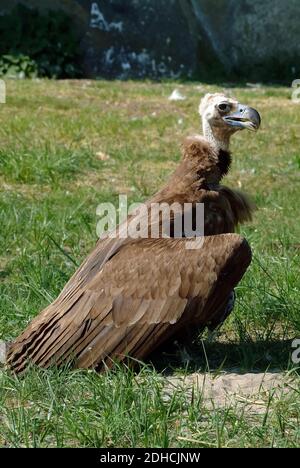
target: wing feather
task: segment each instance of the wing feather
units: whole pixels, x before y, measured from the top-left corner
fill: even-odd
[[[80,280],[73,293],[69,285],[59,299],[37,317],[11,346],[8,356],[8,364],[17,371],[23,370],[28,362],[47,367],[54,363],[62,363],[71,358],[74,359],[76,367],[99,367],[103,361],[109,365],[115,359],[123,360],[127,355],[140,359],[187,323],[194,324],[209,323],[218,308],[218,304],[213,304],[212,299],[217,295],[221,304],[225,299],[227,290],[231,290],[241,278],[251,260],[248,247],[239,235],[230,234],[205,238],[203,246],[200,250],[187,250],[186,245],[187,241],[183,239],[171,239],[139,240],[127,245],[123,245],[101,269],[86,273],[84,283]],[[225,287],[217,281],[222,273]],[[232,271],[232,260],[239,262],[235,267],[236,271]],[[220,290],[216,291],[217,284]]]

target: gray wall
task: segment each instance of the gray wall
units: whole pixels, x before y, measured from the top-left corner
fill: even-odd
[[[101,76],[113,78],[144,77],[194,77],[213,80],[222,77],[227,77],[258,81],[291,80],[300,76],[300,0],[125,0],[23,0],[0,0],[0,13],[3,14],[18,2],[36,7],[41,10],[61,8],[69,15],[77,34],[85,76]]]

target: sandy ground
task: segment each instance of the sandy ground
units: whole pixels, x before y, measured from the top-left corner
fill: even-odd
[[[177,387],[182,388],[192,396],[194,392],[201,392],[203,399],[207,406],[216,407],[220,407],[229,406],[233,404],[249,404],[248,409],[257,413],[265,411],[267,401],[270,394],[277,395],[288,392],[291,381],[286,375],[278,372],[256,373],[239,374],[236,370],[224,372],[216,376],[209,374],[196,373],[184,377],[172,376],[167,379],[166,392],[170,397]]]

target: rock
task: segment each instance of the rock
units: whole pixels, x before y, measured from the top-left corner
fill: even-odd
[[[7,345],[5,341],[0,340],[0,364],[3,365],[6,363]]]
[[[171,101],[181,101],[186,100],[186,97],[180,93],[181,92],[177,89],[175,89],[169,97],[168,99]]]
[[[189,26],[182,12],[180,2],[176,0],[129,0],[125,2],[119,0],[96,1],[91,3],[89,26],[86,31],[81,45],[85,51],[85,69],[87,74],[93,76],[114,77],[122,79],[152,77],[150,78],[191,76],[194,68],[194,55],[197,45],[197,39],[189,33]],[[86,4],[87,9],[90,2],[80,2]],[[186,54],[187,50],[191,50],[191,54]]]
[[[101,151],[100,151],[96,153],[97,160],[98,159],[102,161],[106,161],[110,160],[110,156],[107,154]]]

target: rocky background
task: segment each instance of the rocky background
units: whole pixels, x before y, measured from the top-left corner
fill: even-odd
[[[291,81],[300,76],[300,0],[192,0],[18,0],[0,0],[0,20],[8,16],[12,22],[12,14],[17,15],[15,7],[21,4],[38,11],[40,15],[55,15],[58,11],[66,17],[75,39],[76,53],[74,57],[76,74],[86,77],[126,78],[193,78],[211,80],[223,78],[262,81]],[[25,27],[22,31],[26,45],[26,29]],[[12,50],[3,50],[3,44],[1,53],[12,53]],[[29,55],[24,44],[24,53]],[[44,31],[47,39],[48,32]]]

